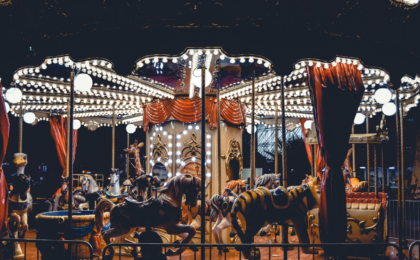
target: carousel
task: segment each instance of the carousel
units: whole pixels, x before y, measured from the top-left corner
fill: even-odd
[[[399,88],[393,86],[388,72],[382,68],[366,66],[359,58],[337,56],[331,61],[303,59],[296,62],[291,73],[285,75],[277,74],[270,59],[257,55],[231,55],[219,47],[187,48],[179,55],[150,55],[138,59],[131,74],[124,76],[117,74],[111,61],[101,58],[74,59],[67,55],[48,57],[39,66],[26,66],[16,70],[9,88],[1,90],[5,101],[3,110],[19,118],[20,141],[15,161],[18,173],[9,196],[9,230],[12,237],[23,239],[28,228],[26,220],[31,209],[30,176],[25,174],[24,169],[29,160],[22,150],[22,122],[35,125],[40,121],[49,121],[63,170],[61,184],[52,196],[49,211],[36,215],[37,239],[78,240],[89,242],[99,256],[107,244],[131,242],[132,247],[108,248],[109,256],[117,255],[148,259],[155,253],[133,245],[139,242],[220,244],[219,252],[235,251],[233,244],[254,243],[254,236],[267,234],[274,227],[281,226],[281,243],[288,243],[288,225],[292,225],[300,243],[332,243],[344,233],[347,238],[337,241],[352,243],[388,243],[387,200],[384,181],[378,188],[378,155],[380,149],[382,170],[384,166],[383,154],[388,140],[395,137],[388,135],[386,117],[396,116],[397,131],[403,131],[402,119],[419,101],[420,78],[403,77]],[[77,141],[77,129],[83,126],[94,132],[98,127],[112,127],[109,175],[72,174]],[[288,187],[287,146],[281,148],[282,170],[278,165],[279,150],[277,146],[280,126],[284,144],[288,125],[301,125],[311,170],[301,185]],[[256,177],[256,154],[255,128],[259,123],[275,128],[275,172]],[[146,139],[129,143],[124,151],[135,159],[135,176],[130,179],[128,172],[115,166],[115,128],[126,124],[127,136],[140,129],[146,133]],[[374,152],[374,192],[370,190],[370,176],[360,182],[353,172],[355,165],[355,145],[367,145],[367,159]],[[58,247],[41,244],[36,246],[43,256],[48,257],[70,250],[75,259],[89,258],[89,251],[67,246]],[[262,259],[258,247],[241,248],[245,259]],[[243,133],[245,129],[251,133],[251,154],[243,154]],[[26,257],[18,242],[14,242],[12,254],[15,259]],[[381,124],[370,130],[369,118],[382,116]],[[366,123],[366,133],[354,133],[354,125]],[[185,247],[166,251],[166,256],[183,254]],[[244,160],[250,161],[250,177],[244,177]],[[302,247],[302,253],[316,253],[318,248]],[[110,183],[105,188],[104,181],[107,177]],[[397,136],[401,152],[402,140]],[[334,250],[328,250],[328,254],[334,255]],[[157,252],[157,257],[166,257]]]

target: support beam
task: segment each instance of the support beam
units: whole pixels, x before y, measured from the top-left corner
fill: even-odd
[[[356,157],[355,144],[352,144],[352,162],[353,176],[351,177],[357,177],[355,176],[356,168]],[[354,124],[352,126],[352,134],[354,134],[355,133]]]
[[[127,179],[129,179],[129,164],[130,166],[129,159],[129,154],[127,151],[126,155],[126,159],[127,163],[126,161],[127,165],[126,168]],[[127,131],[127,149],[131,148],[130,147],[130,135]]]
[[[311,145],[312,159],[311,164],[312,172],[312,176],[317,176],[316,161],[316,145]]]
[[[221,131],[220,126],[221,128],[220,119],[220,91],[218,87],[217,90],[217,155],[218,175],[218,194],[222,194],[222,190],[221,173]]]
[[[22,149],[23,135],[23,102],[23,96],[20,102],[20,109],[19,126],[19,133],[18,148],[18,152],[21,153],[22,153]],[[21,90],[22,92],[22,88],[21,86]]]
[[[201,96],[202,100],[201,105],[201,148],[203,152],[201,154],[201,225],[202,229],[201,236],[201,243],[204,244],[205,242],[205,212],[205,177],[206,179],[205,172],[206,167],[205,164],[205,133],[206,129],[205,106],[206,101],[205,82],[205,54],[203,54],[201,60],[201,71],[202,75],[201,90]],[[204,246],[201,250],[201,259],[205,259],[205,249]]]
[[[403,217],[402,204],[401,198],[402,200],[402,180],[401,173],[402,175],[401,162],[401,149],[400,142],[401,144],[400,127],[399,112],[400,108],[399,91],[397,88],[396,93],[396,102],[397,110],[395,115],[396,119],[396,130],[397,152],[397,157],[398,179],[398,227],[401,227],[398,229],[399,233],[399,242],[398,244],[400,249],[399,256],[400,254],[400,259],[403,259],[402,249],[403,241],[403,231],[402,227],[403,225],[402,221]]]
[[[368,186],[368,193],[370,190],[370,144],[367,144],[367,165],[366,170],[367,174],[366,175]],[[369,133],[369,116],[366,116],[366,133]],[[354,151],[353,152],[354,154]]]
[[[115,118],[115,102],[113,103],[113,107],[112,124],[112,167],[110,168],[115,168],[115,123],[116,125]]]
[[[275,109],[275,170],[275,174],[278,174],[278,104],[276,104]]]
[[[376,198],[378,198],[378,176],[377,159],[377,146],[378,145],[374,144],[374,175],[375,173],[374,180],[374,189]]]
[[[69,173],[70,157],[70,120],[70,111],[71,109],[70,104],[70,100],[68,100],[67,103],[67,117],[66,122],[67,120],[66,137],[66,177],[69,177]]]
[[[74,134],[73,127],[73,118],[74,96],[74,72],[72,71],[70,75],[70,102],[69,121],[68,128],[70,133],[69,136],[70,136],[69,141],[69,152],[67,156],[68,157],[70,158],[69,163],[69,201],[69,205],[73,205],[72,204],[73,198],[73,158],[73,132]],[[68,216],[69,234],[67,239],[71,240],[72,238],[72,207],[70,206],[68,208]]]
[[[401,143],[400,141],[401,146],[400,151],[401,149],[401,172],[402,192],[401,191],[402,198],[401,196],[402,204],[402,220],[403,240],[403,244],[404,248],[407,248],[406,230],[405,207],[405,179],[404,172],[405,168],[404,161],[404,128],[403,124],[404,120],[404,103],[400,101],[400,111],[399,109],[400,117],[400,129]]]
[[[252,93],[251,122],[251,149],[250,176],[250,188],[253,189],[255,185],[255,133],[254,129],[255,125],[255,80],[255,73],[254,71],[254,76],[252,80]]]
[[[286,144],[286,138],[285,109],[285,105],[284,100],[285,102],[284,93],[285,93],[283,79],[281,81],[281,101],[282,123],[282,165],[283,187],[287,189],[287,163]],[[288,243],[288,226],[289,225],[286,224],[282,225],[281,235],[282,239],[283,240],[281,240],[283,244]],[[287,259],[287,251],[289,250],[284,250],[284,259]]]

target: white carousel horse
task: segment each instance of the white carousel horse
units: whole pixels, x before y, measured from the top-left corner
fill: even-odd
[[[81,184],[81,189],[77,190],[73,193],[73,195],[75,202],[76,209],[82,210],[83,209],[88,209],[93,210],[95,207],[96,200],[100,197],[100,191],[99,187],[93,177],[90,175],[84,174],[86,175],[81,176],[79,181]]]
[[[228,183],[223,193],[223,196],[216,194],[209,201],[212,209],[210,213],[210,219],[213,220],[217,218],[216,222],[212,228],[212,232],[216,242],[220,244],[225,244],[221,235],[222,230],[232,226],[230,213],[233,204],[237,196],[246,190],[246,180],[233,180]],[[228,252],[228,249],[219,247],[219,250],[223,250],[224,252]]]
[[[12,233],[15,238],[24,238],[25,233],[28,229],[28,213],[32,211],[32,198],[29,192],[30,188],[31,177],[24,174],[24,169],[27,164],[27,155],[22,153],[17,153],[13,156],[15,156],[14,162],[17,168],[17,172],[14,180],[13,181],[13,186],[12,190],[10,194],[9,209],[9,226]],[[20,245],[17,241],[14,245],[15,249],[14,254],[14,259],[24,258],[25,256],[22,252]]]
[[[122,202],[122,200],[127,194],[120,191],[122,190],[120,184],[120,176],[123,172],[116,168],[112,168],[111,170],[110,177],[110,184],[104,189],[103,193],[107,199],[114,203]]]

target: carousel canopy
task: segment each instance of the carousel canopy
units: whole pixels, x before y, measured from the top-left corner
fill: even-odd
[[[118,123],[132,123],[141,127],[144,114],[143,107],[164,100],[194,98],[200,95],[201,79],[201,71],[197,68],[199,56],[206,53],[206,93],[210,96],[215,96],[216,89],[220,89],[220,98],[248,105],[246,121],[250,121],[250,113],[252,78],[256,78],[256,123],[272,124],[276,106],[281,114],[281,84],[285,84],[285,113],[288,118],[312,118],[313,114],[308,85],[308,76],[305,66],[334,67],[339,63],[356,65],[361,72],[366,89],[358,112],[371,116],[381,111],[382,106],[374,98],[375,91],[379,88],[392,88],[389,74],[384,69],[365,66],[358,58],[337,57],[330,62],[312,59],[303,59],[294,64],[294,69],[289,75],[283,76],[276,74],[269,59],[256,55],[231,55],[226,53],[219,47],[207,47],[205,48],[186,48],[180,55],[150,55],[138,59],[131,75],[123,76],[116,73],[112,62],[102,58],[90,58],[76,61],[67,55],[48,57],[39,66],[28,66],[17,69],[13,76],[12,86],[21,88],[23,95],[22,112],[33,112],[39,120],[47,120],[50,115],[66,115],[70,88],[70,72],[74,69],[76,73],[87,73],[93,80],[93,87],[87,92],[75,91],[74,117],[79,118],[83,124],[93,130],[100,126],[111,125],[114,107]],[[406,76],[402,80],[403,84],[400,88],[400,99],[406,103],[405,110],[417,105],[418,97],[412,98],[418,91],[420,79]],[[11,114],[20,115],[20,104],[10,104]],[[244,120],[231,120],[237,124],[245,124]],[[241,118],[238,106],[239,113],[236,117]],[[392,100],[396,99],[394,93]]]

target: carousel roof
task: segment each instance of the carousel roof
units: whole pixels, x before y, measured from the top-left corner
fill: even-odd
[[[23,110],[34,112],[39,120],[48,120],[49,115],[66,115],[70,88],[70,73],[73,68],[78,72],[89,74],[93,80],[93,86],[89,92],[75,91],[74,117],[79,118],[83,124],[93,130],[100,126],[111,124],[114,105],[117,123],[133,123],[138,126],[142,125],[143,115],[143,105],[156,99],[172,99],[177,96],[192,97],[199,94],[199,85],[201,85],[201,73],[197,69],[199,56],[205,53],[208,81],[205,92],[212,94],[219,88],[221,98],[238,100],[250,106],[252,78],[256,76],[256,122],[272,124],[276,105],[281,113],[281,80],[285,85],[285,102],[286,116],[290,118],[313,118],[306,66],[335,66],[339,62],[357,65],[362,72],[362,77],[366,90],[358,111],[371,116],[382,110],[373,97],[375,90],[380,87],[391,87],[389,73],[383,69],[365,66],[358,58],[338,57],[330,62],[312,59],[302,59],[294,64],[294,69],[288,76],[279,76],[273,71],[271,61],[259,55],[229,55],[219,47],[207,47],[205,48],[187,48],[179,55],[150,55],[138,59],[131,75],[123,76],[117,74],[111,61],[101,58],[90,58],[76,61],[67,55],[46,57],[41,65],[21,67],[14,72],[12,86],[21,87],[23,94]],[[413,79],[406,76],[400,89],[400,99],[406,103],[405,110],[417,105],[419,97],[412,98],[419,90],[420,77]],[[11,113],[17,116],[20,112],[20,104],[10,104]]]

